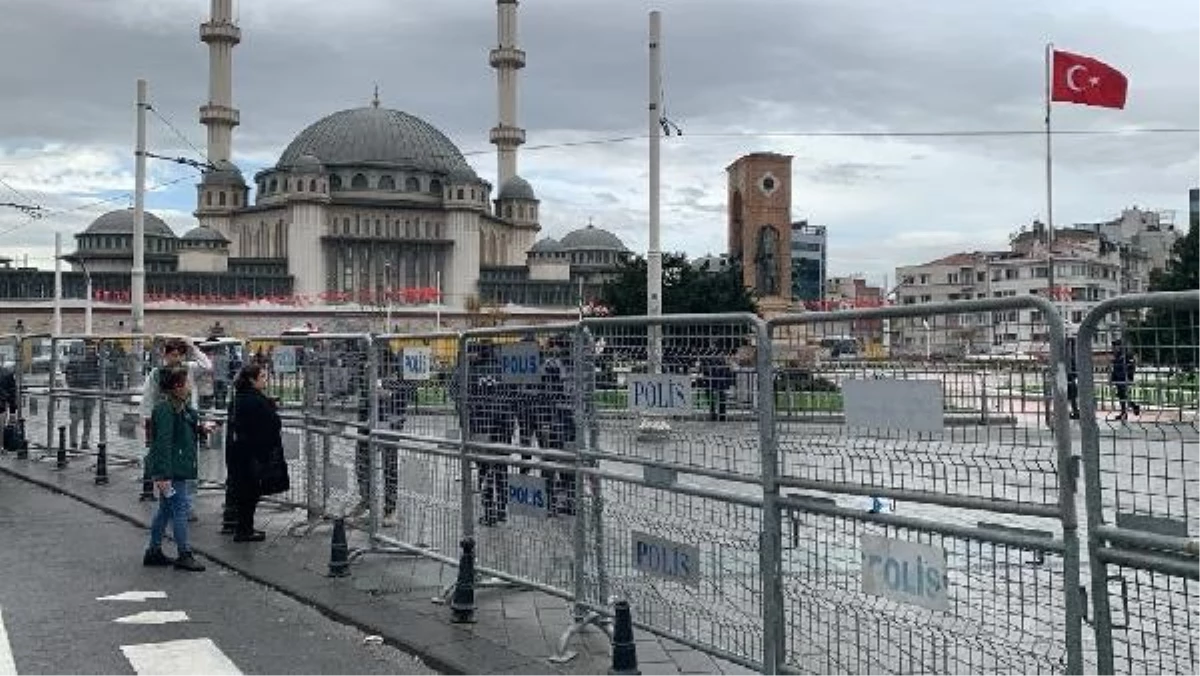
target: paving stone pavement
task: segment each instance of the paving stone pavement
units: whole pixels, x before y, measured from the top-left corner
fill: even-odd
[[[373,553],[355,559],[349,578],[327,578],[331,527],[326,523],[305,529],[303,511],[265,506],[259,512],[259,526],[268,532],[267,542],[242,545],[219,533],[222,491],[201,489],[195,501],[199,521],[191,528],[195,551],[260,583],[266,584],[315,607],[338,620],[352,624],[418,656],[435,669],[446,673],[547,674],[606,673],[611,664],[609,640],[601,630],[591,627],[575,637],[569,647],[579,655],[563,665],[548,661],[569,621],[570,610],[566,601],[540,592],[511,588],[486,587],[476,590],[477,623],[469,625],[451,624],[449,609],[431,601],[454,580],[456,569],[430,560]],[[12,453],[0,454],[0,471],[76,498],[85,504],[146,527],[152,514],[153,503],[137,501],[141,470],[134,466],[110,466],[108,485],[95,485],[95,458],[75,455],[66,469],[56,470],[53,454],[41,458],[32,450],[29,460],[17,460]],[[640,670],[645,674],[716,673],[751,673],[743,667],[712,658],[691,648],[635,630]],[[364,547],[368,541],[360,530],[349,530],[350,548]],[[139,565],[140,552],[130,552],[130,565]]]

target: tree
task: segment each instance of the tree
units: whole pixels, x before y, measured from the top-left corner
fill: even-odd
[[[1196,307],[1180,309],[1151,309],[1143,319],[1130,327],[1130,342],[1141,363],[1178,367],[1190,372],[1196,368],[1200,339],[1200,329]],[[1150,283],[1150,291],[1180,291],[1200,289],[1200,242],[1197,225],[1192,223],[1186,236],[1175,242],[1166,268],[1152,272]]]
[[[721,270],[711,270],[706,263],[702,268],[694,267],[683,253],[664,253],[663,258],[663,314],[708,314],[744,312],[757,313],[757,302],[752,293],[743,285],[741,267],[735,261]],[[700,354],[715,353],[731,354],[746,342],[745,326],[733,325],[702,324],[667,326],[663,332],[664,365],[669,369],[680,368]],[[600,302],[614,316],[641,316],[647,314],[647,260],[636,256],[625,263],[616,278],[606,283],[601,289]],[[606,331],[605,341],[614,351],[625,353],[633,359],[645,359],[646,334],[626,329]]]

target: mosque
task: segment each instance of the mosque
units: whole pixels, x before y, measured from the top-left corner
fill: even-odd
[[[211,0],[211,18],[200,26],[200,38],[209,51],[208,101],[200,107],[200,122],[207,128],[207,156],[211,164],[198,186],[196,211],[199,226],[180,237],[150,212],[145,217],[147,288],[204,279],[254,297],[260,287],[277,294],[282,284],[305,303],[326,304],[365,296],[376,299],[415,289],[436,289],[445,305],[463,307],[473,302],[567,307],[595,295],[631,253],[615,234],[590,224],[557,239],[539,239],[541,204],[532,186],[517,173],[518,151],[526,136],[516,120],[518,72],[525,66],[525,53],[516,45],[518,0],[496,0],[500,43],[489,52],[489,63],[497,72],[499,123],[489,131],[497,152],[499,189],[477,175],[453,141],[426,120],[380,105],[378,90],[368,106],[334,112],[301,130],[273,165],[256,173],[249,182],[232,160],[233,130],[242,122],[232,99],[233,52],[241,37],[230,0]],[[132,210],[119,210],[103,215],[77,237],[76,265],[114,278],[132,267]]]

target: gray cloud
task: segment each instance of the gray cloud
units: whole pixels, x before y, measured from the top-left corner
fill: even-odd
[[[664,142],[664,228],[670,247],[700,252],[724,247],[724,167],[744,151],[773,150],[795,154],[793,215],[829,225],[836,260],[878,271],[947,252],[961,243],[925,238],[882,246],[894,232],[969,232],[983,249],[1044,210],[1041,137],[989,138],[835,139],[753,134],[798,131],[1038,129],[1043,115],[1042,49],[1049,37],[1065,49],[1098,56],[1130,77],[1130,100],[1125,112],[1056,105],[1055,126],[1064,129],[1197,125],[1199,65],[1195,45],[1200,9],[1189,0],[1164,0],[1150,4],[1105,0],[1086,3],[962,3],[949,1],[663,0],[666,113],[684,129],[684,137]],[[0,28],[0,89],[7,93],[0,114],[0,176],[59,208],[83,203],[129,181],[135,78],[149,79],[153,104],[198,146],[205,140],[196,110],[206,97],[207,55],[196,34],[209,4],[201,0],[7,0]],[[443,129],[466,151],[489,150],[485,132],[495,121],[495,77],[485,60],[495,37],[495,4],[478,0],[419,2],[415,0],[242,0],[243,43],[235,50],[235,100],[244,121],[235,134],[235,154],[248,172],[274,160],[299,130],[332,111],[366,104],[377,81],[384,104],[422,116]],[[521,3],[521,44],[530,59],[521,76],[520,118],[531,145],[645,133],[647,3],[557,0]],[[1197,175],[1196,135],[1064,136],[1055,138],[1056,210],[1060,220],[1099,220],[1132,203],[1181,209]],[[645,142],[523,152],[520,166],[542,197],[546,233],[559,234],[592,218],[639,248],[645,243]],[[196,154],[160,122],[151,118],[151,145],[165,153]],[[178,209],[181,228],[186,227],[190,184],[186,181],[151,206]],[[24,228],[14,246],[44,246],[47,229]],[[47,154],[47,144],[63,148],[58,169],[29,159]],[[470,157],[485,177],[495,171],[492,153]],[[72,213],[56,226],[72,232],[88,220]],[[188,173],[180,166],[154,169],[163,181]],[[111,155],[112,164],[80,162],[90,152]],[[16,222],[14,214],[0,213],[0,233]]]

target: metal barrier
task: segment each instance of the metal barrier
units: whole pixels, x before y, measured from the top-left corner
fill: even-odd
[[[771,405],[744,405],[737,396],[736,369],[767,366],[766,324],[751,314],[590,319],[582,322],[587,340],[578,345],[575,371],[581,376],[578,414],[583,430],[578,474],[582,478],[576,518],[581,525],[575,550],[587,553],[575,603],[590,613],[606,615],[610,594],[629,601],[638,627],[738,664],[759,670],[772,662],[778,619],[768,614],[777,579],[763,573],[775,569],[778,558],[778,523],[763,508],[761,478],[769,477]]]
[[[373,551],[418,553],[457,566],[462,517],[460,434],[458,414],[455,404],[459,338],[457,333],[375,335],[372,347],[378,367],[376,421],[372,428],[370,457],[357,452],[354,471],[360,495],[383,496],[372,502],[372,513],[383,515],[370,521],[371,549],[357,554]]]
[[[265,393],[277,401],[284,426],[284,449],[289,462],[291,481],[288,493],[271,497],[268,501],[284,508],[305,508],[310,528],[329,516],[359,516],[369,513],[368,495],[359,495],[354,469],[356,456],[367,457],[371,431],[377,424],[372,412],[376,398],[376,382],[371,336],[366,334],[325,334],[253,336],[246,341],[246,361],[266,364],[269,378]]]
[[[1079,328],[1078,343],[1102,352],[1106,363],[1098,364],[1091,349],[1078,350],[1082,445],[1086,488],[1090,583],[1098,673],[1195,673],[1198,667],[1197,608],[1200,604],[1200,517],[1195,503],[1200,487],[1200,461],[1196,454],[1198,394],[1197,374],[1200,291],[1128,295],[1101,302],[1085,317]],[[1101,340],[1103,334],[1122,343]]]
[[[777,616],[786,618],[779,669],[803,673],[988,672],[1081,672],[1082,656],[1075,484],[1068,423],[1063,320],[1041,297],[1022,297],[786,316],[769,322],[774,363],[773,382],[779,473],[776,483],[764,472],[765,503],[778,502],[785,538],[780,570],[784,588]],[[1005,404],[1006,398],[1026,396],[1009,390],[1003,361],[972,366],[968,346],[991,336],[1022,336],[1031,348],[1040,344],[1037,406],[1024,414]],[[828,359],[819,353],[824,340],[842,335],[847,325],[870,327],[909,348],[913,329],[921,336],[916,354],[903,361],[878,363],[857,357]]]

